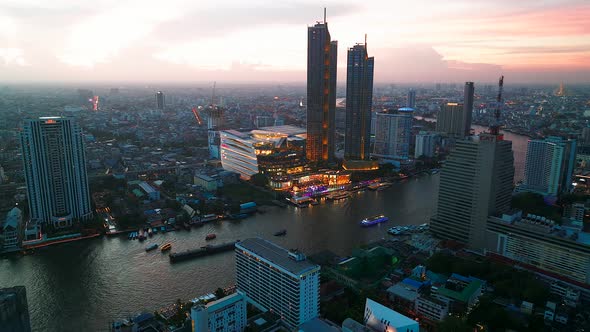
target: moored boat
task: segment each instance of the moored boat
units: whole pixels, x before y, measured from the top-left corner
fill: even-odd
[[[287,231],[288,230],[285,229],[278,231],[273,234],[275,236],[282,236],[286,235]]]
[[[154,250],[158,248],[158,244],[154,243],[155,244],[152,244],[148,246],[145,248],[146,252],[148,252]]]
[[[368,217],[364,219],[360,222],[361,226],[367,227],[370,226],[375,225],[380,223],[385,222],[389,220],[385,215],[381,214],[380,215],[372,216],[373,217]]]
[[[171,249],[172,245],[171,243],[167,243],[163,245],[162,246],[160,250],[163,252],[167,251]]]
[[[205,239],[208,240],[212,240],[216,238],[216,234],[215,234],[211,233],[213,234],[208,234]]]

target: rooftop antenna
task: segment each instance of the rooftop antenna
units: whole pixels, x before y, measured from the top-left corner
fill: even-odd
[[[497,104],[496,108],[494,112],[494,124],[490,126],[490,131],[492,135],[494,135],[498,136],[500,133],[500,120],[502,101],[503,84],[504,76],[502,75],[499,80],[498,87]]]
[[[326,13],[326,7],[324,7],[324,24],[327,23],[326,18],[327,14]]]

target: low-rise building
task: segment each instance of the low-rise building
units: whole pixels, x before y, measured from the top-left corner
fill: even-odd
[[[223,298],[210,302],[205,305],[196,304],[191,309],[191,317],[193,321],[193,332],[209,331],[222,332],[239,332],[244,331],[247,323],[247,303],[246,296],[240,292],[236,292]]]
[[[419,326],[418,322],[376,302],[368,298],[367,297],[364,314],[364,324],[375,331],[394,331],[415,332],[419,332]]]
[[[194,184],[198,186],[201,186],[204,190],[209,191],[216,191],[218,188],[218,181],[215,179],[207,175],[203,174],[195,174],[194,179]]]
[[[433,295],[440,299],[449,299],[449,312],[454,313],[463,313],[471,308],[476,304],[484,286],[485,282],[479,279],[472,277],[466,277],[453,273],[443,286],[439,287],[432,287]]]
[[[450,301],[443,297],[438,297],[427,295],[421,295],[416,299],[415,306],[415,310],[417,314],[421,317],[431,321],[436,322],[444,320],[449,314],[449,307]]]
[[[146,193],[149,199],[153,201],[155,200],[159,200],[160,198],[160,192],[153,187],[149,184],[144,181],[139,183],[139,187]]]
[[[3,241],[0,241],[2,251],[14,251],[19,250],[22,239],[22,228],[23,220],[22,211],[16,207],[15,207],[8,212],[8,213],[2,227],[2,232],[0,235]]]

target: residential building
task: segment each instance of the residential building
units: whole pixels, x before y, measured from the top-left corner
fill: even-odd
[[[431,158],[435,155],[437,143],[439,137],[436,133],[432,133],[424,131],[420,131],[416,136],[414,158],[424,157]]]
[[[268,127],[276,125],[275,124],[275,120],[273,117],[269,116],[256,116],[255,120],[255,124],[256,128]]]
[[[196,304],[191,308],[191,318],[193,322],[193,332],[204,332],[208,331],[215,332],[243,332],[247,323],[247,300],[245,295],[239,292],[235,293],[212,302],[207,303],[206,305]]]
[[[430,229],[437,237],[452,240],[466,244],[475,249],[481,249],[485,247],[486,230],[486,223],[488,216],[504,213],[509,210],[513,185],[514,172],[512,143],[503,139],[501,135],[481,134],[462,140],[457,140],[455,148],[449,155],[441,171],[438,198],[437,214],[432,218]]]
[[[369,160],[370,150],[371,116],[374,64],[374,57],[368,57],[366,42],[365,44],[358,44],[348,49],[347,70],[346,103],[345,145],[344,158],[347,160]]]
[[[310,263],[306,258],[304,254],[298,251],[290,251],[261,238],[251,238],[236,243],[236,254],[237,286],[238,290],[243,293],[255,304],[262,309],[271,311],[281,316],[282,320],[290,327],[294,328],[318,316],[319,312],[319,286],[320,266]]]
[[[298,332],[340,332],[343,330],[339,326],[332,322],[328,320],[319,318],[316,317],[300,325],[296,330]]]
[[[50,225],[56,228],[70,227],[74,221],[80,221],[90,219],[92,214],[86,168],[85,151],[82,133],[75,121],[70,118],[60,117],[42,117],[38,119],[25,121],[21,136],[23,160],[30,214],[32,220],[41,224]]]
[[[334,154],[335,126],[336,91],[337,65],[337,41],[332,41],[328,28],[328,25],[324,16],[324,22],[316,24],[308,29],[307,76],[307,140],[306,155],[308,160],[312,162],[328,162],[332,161]]]
[[[23,226],[23,217],[22,212],[19,208],[15,207],[7,213],[6,219],[3,224],[2,228],[2,232],[0,235],[4,241],[0,241],[2,251],[15,251],[19,249],[22,240]]]
[[[545,139],[531,140],[528,141],[525,168],[525,175],[523,183],[518,189],[521,191],[527,191],[537,193],[546,196],[556,196],[562,193],[571,191],[572,187],[572,175],[576,160],[576,141],[571,139],[567,140],[557,137],[549,137]]]
[[[410,89],[408,92],[407,99],[406,107],[410,108],[415,109],[416,99],[416,92],[414,89]]]
[[[448,317],[449,314],[450,300],[444,297],[438,297],[430,295],[421,295],[416,299],[415,306],[415,310],[418,315],[422,318],[435,322],[441,321]]]
[[[465,130],[466,124],[464,121],[464,106],[462,103],[452,102],[447,102],[442,108],[439,112],[437,117],[436,130],[439,133],[451,137],[459,139],[465,137]]]
[[[345,332],[374,332],[373,330],[358,322],[350,318],[346,318],[342,323],[342,331]]]
[[[419,326],[418,322],[397,312],[374,301],[368,298],[367,297],[364,314],[364,324],[375,331],[394,331],[415,332],[419,332]]]
[[[28,305],[26,293],[26,288],[23,286],[15,286],[17,287],[5,288],[0,288],[0,330],[4,332],[30,332],[31,330]]]
[[[194,179],[194,184],[200,186],[207,191],[216,191],[218,187],[218,181],[215,179],[207,175],[203,174],[195,174]]]
[[[155,95],[156,97],[156,103],[157,109],[162,110],[165,108],[165,96],[163,92],[161,91],[157,91]]]
[[[301,128],[287,125],[267,127],[245,132],[234,130],[224,130],[220,132],[221,140],[221,161],[223,169],[238,173],[244,179],[248,179],[253,175],[260,172],[271,177],[281,177],[303,172],[305,164],[305,148],[306,130]]]
[[[386,113],[376,113],[376,120],[375,140],[373,156],[378,158],[384,162],[392,160],[406,160],[409,156],[409,149],[411,137],[411,131],[413,119],[413,109],[409,108],[400,108],[399,110]]]
[[[500,217],[490,216],[487,224],[488,238],[487,249],[491,253],[503,256],[533,270],[560,277],[567,281],[587,284],[590,283],[590,234],[582,232],[578,229],[560,226],[554,221],[546,218],[532,215],[522,216],[520,211],[511,214],[504,214]]]

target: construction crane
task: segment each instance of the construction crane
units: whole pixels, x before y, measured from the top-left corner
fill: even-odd
[[[492,125],[490,127],[490,134],[498,136],[500,131],[500,120],[501,112],[502,100],[503,84],[504,76],[502,75],[499,80],[499,88],[497,98],[497,104],[494,113],[494,121]]]
[[[192,111],[198,123],[198,125],[202,125],[202,119],[199,113],[197,108],[193,106]]]

